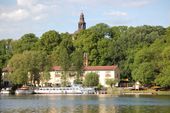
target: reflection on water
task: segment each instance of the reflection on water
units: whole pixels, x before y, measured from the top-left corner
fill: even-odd
[[[38,95],[16,96],[12,95],[6,96],[1,95],[0,98],[0,113],[151,113],[149,112],[156,113],[169,113],[170,107],[170,98],[167,96],[141,96],[137,97],[133,96],[108,96],[104,95],[100,96],[92,95],[62,95]]]

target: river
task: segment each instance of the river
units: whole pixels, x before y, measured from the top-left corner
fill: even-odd
[[[170,96],[119,96],[99,95],[25,95],[21,96],[11,95],[1,95],[0,98],[0,113],[170,113]]]

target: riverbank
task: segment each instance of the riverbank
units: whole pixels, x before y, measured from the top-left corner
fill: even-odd
[[[107,94],[118,95],[170,95],[170,91],[157,91],[152,89],[140,90],[133,90],[121,88],[112,88],[114,89],[108,88],[107,92],[109,93]]]

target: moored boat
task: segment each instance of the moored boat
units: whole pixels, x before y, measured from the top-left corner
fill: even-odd
[[[33,94],[34,92],[33,88],[32,88],[28,86],[24,86],[20,88],[18,88],[15,92],[15,94]]]
[[[0,92],[2,94],[10,94],[11,92],[11,88],[2,88]]]
[[[95,92],[94,88],[84,88],[80,86],[73,86],[71,87],[40,87],[35,89],[34,92],[34,93],[39,94],[94,94]]]

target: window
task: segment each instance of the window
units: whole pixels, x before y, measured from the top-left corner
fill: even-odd
[[[111,75],[110,74],[106,74],[105,77],[111,77]]]
[[[59,74],[55,74],[55,77],[60,77],[60,75]]]

